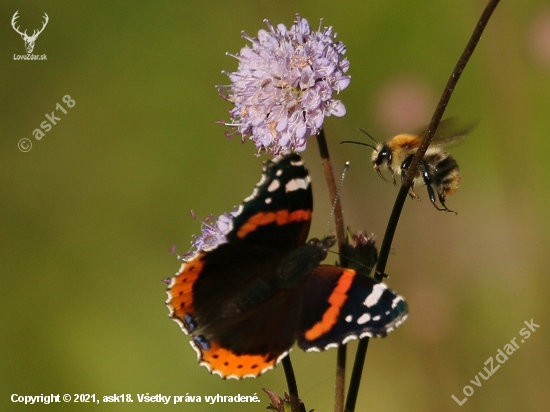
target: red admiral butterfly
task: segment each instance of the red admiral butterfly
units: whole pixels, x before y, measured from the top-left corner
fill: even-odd
[[[256,377],[275,366],[291,349],[296,339],[301,348],[307,351],[324,350],[361,337],[385,336],[403,322],[407,315],[407,306],[402,298],[370,277],[342,267],[320,264],[326,257],[327,251],[335,242],[334,236],[306,241],[308,235],[312,213],[312,191],[308,173],[300,156],[293,153],[283,155],[265,163],[262,179],[234,216],[226,242],[206,251],[199,251],[185,262],[170,284],[166,303],[170,311],[170,315],[192,339],[191,344],[198,354],[199,363],[224,378]]]

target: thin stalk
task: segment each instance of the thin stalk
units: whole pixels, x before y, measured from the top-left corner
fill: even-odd
[[[457,83],[473,52],[493,12],[500,0],[490,0],[482,14],[475,28],[446,85],[437,107],[433,115],[422,142],[415,155],[408,169],[406,176],[398,193],[387,227],[380,251],[375,272],[375,279],[382,282],[392,243],[402,210],[419,163],[422,159],[431,142]],[[346,403],[345,412],[354,412],[364,363],[368,346],[368,337],[359,342]]]
[[[346,360],[347,354],[347,345],[339,345],[337,349],[337,363],[336,370],[335,393],[335,401],[334,408],[335,412],[343,412],[344,403],[345,381]]]
[[[297,385],[293,368],[290,358],[290,353],[287,356],[283,358],[282,362],[284,369],[291,404],[291,408],[292,412],[301,412]]]
[[[317,138],[318,145],[326,181],[328,188],[331,205],[334,201],[337,194],[337,186],[334,177],[324,130],[322,128]],[[345,243],[345,230],[344,226],[340,198],[336,199],[334,212],[336,229],[336,235],[339,248],[341,252]]]
[[[322,164],[329,193],[331,204],[335,203],[334,213],[336,228],[336,234],[340,256],[344,256],[346,238],[341,205],[339,196],[337,199],[337,186],[335,181],[326,140],[324,129],[321,129],[317,139]],[[335,388],[335,412],[342,412],[344,404],[345,381],[346,359],[347,350],[345,345],[338,346],[337,359]],[[341,261],[341,264],[345,263]]]

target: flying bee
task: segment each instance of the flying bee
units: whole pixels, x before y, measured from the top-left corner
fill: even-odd
[[[475,125],[469,125],[465,127],[459,127],[454,119],[447,119],[441,122],[428,149],[419,165],[411,186],[411,190],[409,194],[412,198],[420,199],[414,190],[415,185],[425,184],[431,202],[438,211],[454,212],[445,205],[446,198],[457,191],[460,179],[460,174],[458,165],[454,158],[442,148],[446,145],[456,141],[469,133]],[[367,133],[361,130],[375,142],[376,146],[361,142],[345,141],[340,143],[351,143],[363,145],[373,148],[371,159],[373,167],[384,181],[396,184],[395,174],[400,175],[403,182],[408,168],[422,141],[427,128],[417,134],[400,134],[395,136],[387,142],[379,143]],[[386,179],[382,173],[385,168],[391,172],[392,180]],[[434,188],[437,190],[437,194],[441,207],[436,204]]]

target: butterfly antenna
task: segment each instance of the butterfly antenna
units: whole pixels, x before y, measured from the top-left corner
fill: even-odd
[[[345,257],[348,262],[352,262],[366,269],[369,269],[365,264],[359,261],[354,259],[347,256],[345,256]],[[339,253],[331,250],[328,250],[329,253],[332,253],[337,255],[340,257],[342,257],[343,256]],[[372,267],[370,270],[372,271]]]
[[[348,160],[345,164],[341,177],[339,185],[334,199],[330,215],[327,224],[324,236],[322,237],[325,237],[328,232],[330,223],[332,219],[339,196],[343,183],[345,176],[346,173],[350,165],[351,164]]]

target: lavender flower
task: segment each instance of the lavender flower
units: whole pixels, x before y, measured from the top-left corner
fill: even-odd
[[[236,55],[231,55],[239,60],[238,71],[231,73],[225,72],[233,84],[225,86],[217,86],[222,96],[234,104],[234,108],[230,110],[231,122],[225,124],[236,129],[235,134],[241,134],[243,141],[247,135],[254,141],[259,153],[263,151],[276,155],[286,150],[294,150],[299,152],[305,150],[307,135],[317,135],[322,127],[325,116],[333,115],[340,117],[346,114],[345,106],[339,100],[333,99],[333,93],[344,89],[350,84],[350,76],[344,76],[350,66],[348,60],[343,57],[347,49],[342,42],[333,43],[336,37],[330,26],[321,31],[321,19],[318,31],[312,31],[307,21],[297,14],[297,21],[289,30],[281,23],[275,29],[268,21],[264,20],[269,30],[260,30],[256,39],[243,32],[243,37],[252,43],[252,47],[246,46]]]
[[[233,212],[221,214],[214,223],[208,223],[214,218],[214,214],[205,218],[201,223],[202,236],[193,235],[194,241],[191,242],[191,250],[181,257],[184,261],[194,256],[199,251],[207,251],[213,249],[219,245],[227,242],[226,236],[232,227],[232,221],[237,211],[236,207]]]

